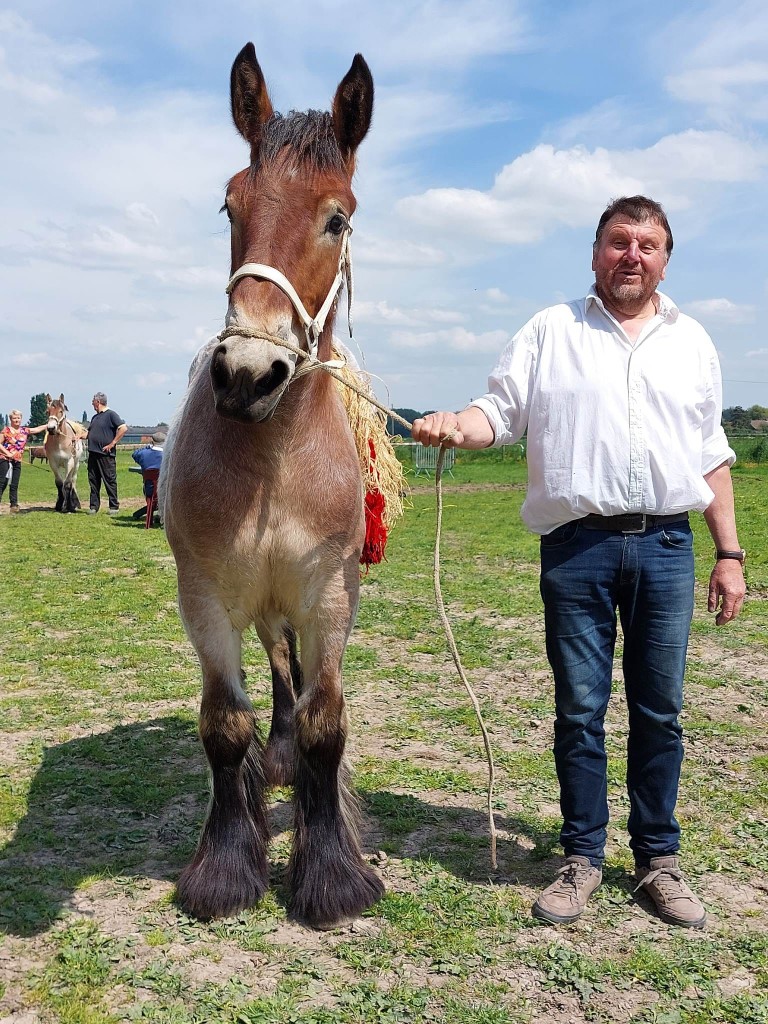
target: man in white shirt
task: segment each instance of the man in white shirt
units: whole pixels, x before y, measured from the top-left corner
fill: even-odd
[[[637,195],[612,201],[600,219],[593,248],[594,286],[585,298],[539,312],[508,344],[489,380],[489,392],[459,413],[437,412],[414,422],[413,437],[423,445],[479,448],[516,442],[527,431],[529,484],[521,515],[531,530],[541,535],[541,592],[544,603],[547,651],[555,681],[556,714],[554,752],[560,787],[564,865],[533,905],[533,915],[552,923],[574,922],[601,881],[608,812],[603,720],[609,699],[618,610],[624,634],[623,667],[628,708],[627,786],[630,800],[629,831],[638,879],[667,923],[701,929],[707,918],[702,904],[685,883],[679,864],[679,826],[674,815],[683,751],[680,721],[686,649],[693,610],[694,566],[688,510],[702,510],[716,550],[707,603],[719,626],[738,616],[745,592],[742,551],[737,538],[730,467],[735,459],[721,426],[721,375],[716,351],[705,330],[656,289],[664,277],[674,241],[661,205]]]

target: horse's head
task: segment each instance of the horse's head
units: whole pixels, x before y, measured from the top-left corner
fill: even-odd
[[[47,405],[47,413],[48,417],[47,430],[49,434],[54,434],[60,431],[66,418],[67,407],[64,402],[63,392],[58,399],[52,399],[50,395],[46,395]]]
[[[303,350],[319,335],[319,358],[329,357],[334,309],[324,324],[319,322],[335,301],[342,259],[356,202],[351,189],[356,150],[370,127],[373,101],[373,82],[367,65],[359,53],[337,89],[331,112],[290,113],[286,118],[274,112],[253,45],[249,42],[236,58],[231,71],[231,108],[236,128],[250,145],[250,166],[229,181],[224,208],[231,223],[231,274],[227,328],[244,327],[278,337]],[[271,414],[295,372],[297,356],[286,348],[261,338],[229,336],[215,348],[209,364],[217,412],[245,422],[259,422]],[[316,321],[310,330],[305,321]]]

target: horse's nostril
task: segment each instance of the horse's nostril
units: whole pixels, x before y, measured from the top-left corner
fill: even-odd
[[[213,382],[215,386],[222,388],[226,387],[230,379],[230,374],[226,363],[227,347],[223,343],[215,348],[211,358],[210,371]]]
[[[255,391],[256,397],[262,397],[270,394],[284,382],[288,375],[288,364],[281,360],[275,360],[269,372],[260,378],[255,384]]]

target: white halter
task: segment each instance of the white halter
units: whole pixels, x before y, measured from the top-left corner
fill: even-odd
[[[352,276],[350,244],[351,225],[344,231],[336,276],[329,292],[316,316],[311,318],[291,282],[278,270],[268,265],[257,263],[245,263],[233,273],[226,287],[226,293],[230,294],[236,283],[244,277],[253,277],[270,281],[279,287],[291,301],[305,328],[310,359],[316,360],[318,343],[328,315],[338,295],[345,280],[347,284],[349,330],[352,337],[351,305],[352,301]]]

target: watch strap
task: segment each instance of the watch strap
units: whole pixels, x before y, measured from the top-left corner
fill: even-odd
[[[744,549],[736,550],[725,550],[717,549],[716,554],[716,560],[727,559],[731,559],[739,561],[743,565],[746,558],[746,553]]]

